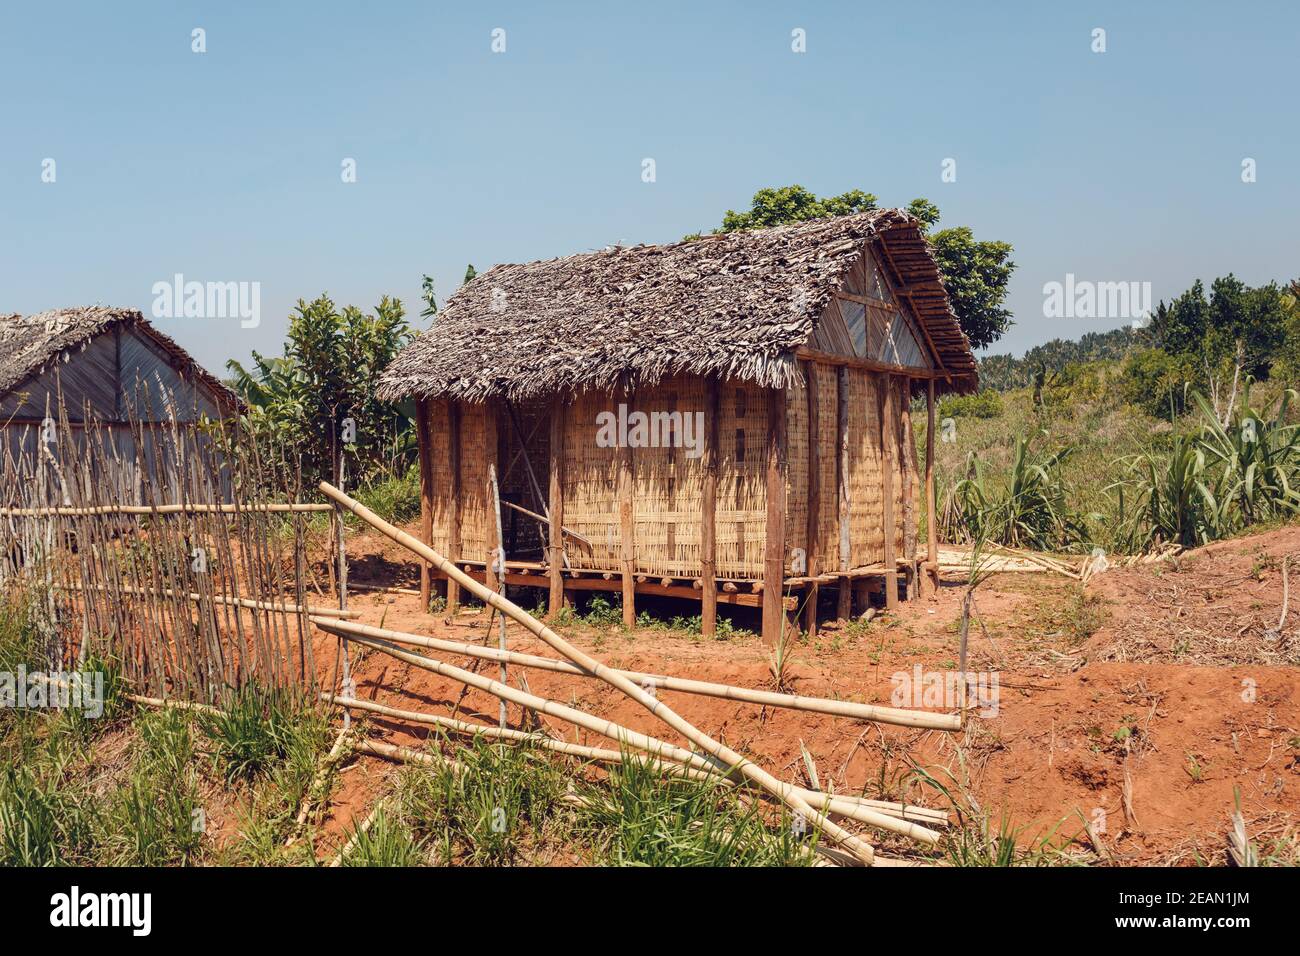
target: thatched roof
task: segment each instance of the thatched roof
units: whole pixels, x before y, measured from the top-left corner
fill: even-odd
[[[476,402],[498,394],[519,400],[557,393],[653,383],[673,373],[715,374],[772,387],[788,387],[800,381],[795,351],[807,342],[829,300],[869,242],[879,243],[892,279],[905,290],[950,379],[939,383],[942,389],[972,390],[977,382],[974,358],[948,303],[939,274],[917,221],[902,209],[877,211],[768,229],[708,236],[666,245],[621,247],[521,265],[497,265],[460,288],[436,317],[432,327],[401,352],[384,373],[378,394],[384,398],[448,396]]]
[[[0,315],[0,397],[31,378],[39,375],[69,352],[79,351],[92,340],[116,327],[132,328],[158,345],[172,359],[172,365],[186,376],[203,383],[212,393],[218,403],[229,408],[240,408],[240,400],[229,388],[200,365],[172,339],[152,326],[138,310],[95,306],[51,310],[26,316],[16,314]]]

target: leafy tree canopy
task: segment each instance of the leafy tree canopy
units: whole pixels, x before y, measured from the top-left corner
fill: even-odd
[[[251,371],[233,359],[227,363],[235,389],[249,405],[260,435],[300,454],[305,481],[333,478],[339,445],[347,440],[350,461],[355,463],[351,478],[364,480],[398,468],[410,455],[410,418],[399,405],[378,400],[375,393],[382,370],[412,337],[400,300],[384,296],[370,315],[351,305],[339,310],[326,294],[308,302],[300,299],[291,318],[283,357],[268,358],[254,352]],[[349,418],[353,427],[343,427]]]

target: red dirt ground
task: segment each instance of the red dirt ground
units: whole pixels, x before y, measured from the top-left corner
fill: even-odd
[[[1079,814],[1101,825],[1103,854],[1121,864],[1221,862],[1236,789],[1251,838],[1262,844],[1295,830],[1300,809],[1300,607],[1278,628],[1283,602],[1283,559],[1300,552],[1300,527],[1218,544],[1157,565],[1112,569],[1092,579],[1084,592],[1075,581],[1049,574],[1001,574],[982,585],[976,599],[983,627],[972,626],[969,669],[998,672],[1001,691],[997,716],[973,718],[961,735],[919,731],[668,692],[662,696],[684,717],[787,780],[803,782],[802,740],[824,782],[846,791],[952,809],[952,800],[915,778],[920,767],[958,795],[958,806],[982,809],[997,827],[1004,816],[1026,844],[1040,835],[1090,848]],[[790,689],[802,694],[889,704],[895,671],[956,668],[962,583],[950,579],[936,596],[902,605],[897,616],[845,627],[828,626],[793,652]],[[573,642],[612,666],[770,689],[772,680],[765,650],[753,635],[711,642],[667,630],[600,630],[577,624],[564,630]],[[358,695],[407,709],[451,713],[462,687],[373,651],[359,656],[353,646]],[[531,690],[658,736],[672,734],[636,704],[596,680],[511,668],[512,685],[525,673]],[[414,596],[364,593],[349,598],[366,623],[463,641],[488,641],[486,611],[463,613],[455,623],[420,613]],[[347,765],[326,828],[336,834],[367,812],[392,770],[384,761],[366,757]],[[418,572],[402,548],[366,534],[349,539],[349,554],[368,556],[352,567],[383,567],[385,577],[368,583],[410,585]],[[424,729],[375,717],[371,735],[397,743],[416,743]],[[497,700],[473,691],[461,703],[461,717],[495,723]],[[510,625],[510,649],[556,656],[520,627]],[[323,669],[332,666],[336,641],[319,633],[316,653]],[[543,718],[553,735],[581,741],[571,727]],[[881,840],[896,855],[903,845]]]

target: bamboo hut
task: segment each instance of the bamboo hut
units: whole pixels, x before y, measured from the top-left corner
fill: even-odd
[[[47,311],[27,316],[0,316],[0,455],[9,467],[38,458],[41,446],[66,430],[80,446],[89,439],[104,442],[107,459],[134,473],[123,476],[121,487],[139,489],[146,478],[161,490],[175,485],[176,455],[159,456],[152,436],[159,430],[193,425],[204,418],[220,419],[240,409],[236,395],[202,367],[173,340],[149,324],[138,310],[94,306]],[[149,475],[137,474],[137,461],[145,462]]]
[[[458,565],[490,582],[548,587],[552,611],[581,589],[621,591],[624,620],[634,621],[637,594],[699,599],[704,630],[713,633],[718,602],[762,607],[764,640],[776,641],[791,611],[801,607],[806,628],[815,629],[820,591],[835,589],[841,617],[876,591],[889,607],[921,588],[923,572],[938,573],[933,529],[923,560],[918,547],[920,489],[933,510],[932,474],[921,476],[908,411],[912,397],[925,395],[932,424],[937,394],[977,387],[975,359],[954,315],[918,221],[899,209],[878,211],[763,230],[710,236],[661,246],[616,247],[547,261],[494,267],[457,290],[429,329],[403,351],[383,374],[380,397],[416,399],[423,496],[422,538]],[[429,598],[436,578],[426,566],[421,591]],[[446,598],[454,607],[459,589],[450,581]]]

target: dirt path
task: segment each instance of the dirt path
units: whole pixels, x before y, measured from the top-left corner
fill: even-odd
[[[1290,613],[1280,633],[1283,558],[1300,551],[1300,529],[1291,528],[1213,546],[1160,566],[1107,571],[1081,592],[1077,583],[1054,575],[1007,574],[994,577],[979,591],[978,608],[984,627],[972,631],[969,669],[997,675],[998,701],[959,735],[907,730],[681,694],[664,694],[682,715],[788,780],[802,780],[801,740],[836,789],[985,814],[996,828],[1004,818],[1023,844],[1046,835],[1083,841],[1081,815],[1101,830],[1105,852],[1121,863],[1221,861],[1236,789],[1251,836],[1266,843],[1300,824],[1300,613]],[[798,693],[889,704],[900,673],[948,671],[956,667],[961,585],[951,580],[936,597],[906,604],[893,619],[824,630],[816,640],[800,643],[788,674]],[[572,641],[614,666],[756,687],[772,686],[765,650],[753,636],[708,642],[679,631],[566,628]],[[461,686],[372,652],[354,666],[359,695],[409,709],[449,713],[461,696]],[[512,684],[525,672],[531,691],[577,705],[643,731],[666,737],[666,730],[637,705],[601,684],[575,677],[511,669]],[[487,614],[462,614],[454,624],[419,612],[415,597],[362,593],[350,599],[368,623],[464,641],[487,640]],[[367,758],[346,773],[329,828],[341,829],[384,789],[388,766]],[[387,573],[385,583],[410,583],[415,569],[392,544],[365,536],[348,547]],[[459,701],[462,717],[495,722],[496,700],[474,691]],[[375,720],[375,736],[411,744],[423,731],[390,721]],[[510,648],[555,656],[522,628],[510,626]],[[334,639],[320,634],[317,651],[320,661],[333,661]],[[567,725],[548,723],[553,734],[579,740]],[[920,779],[926,775],[947,787],[954,800]]]

